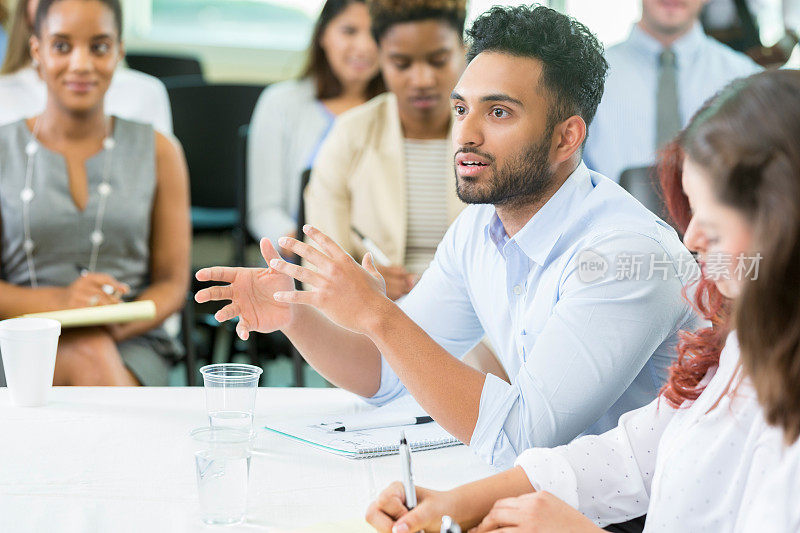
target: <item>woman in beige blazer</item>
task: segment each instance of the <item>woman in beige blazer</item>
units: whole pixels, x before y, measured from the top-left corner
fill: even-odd
[[[374,242],[388,258],[390,264],[379,267],[387,283],[387,293],[395,300],[409,291],[426,265],[426,253],[408,256],[422,232],[433,250],[447,228],[464,207],[456,195],[450,134],[452,116],[449,95],[464,67],[463,32],[465,14],[464,3],[439,0],[417,2],[418,7],[406,8],[399,1],[377,0],[370,3],[374,34],[378,43],[381,68],[389,92],[339,116],[318,154],[305,195],[306,220],[330,236],[359,261],[366,250],[353,228]]]

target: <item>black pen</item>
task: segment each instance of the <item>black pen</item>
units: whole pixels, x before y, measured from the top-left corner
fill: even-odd
[[[432,417],[428,416],[415,417],[403,416],[392,419],[353,424],[344,424],[331,430],[341,432],[373,429],[390,427],[416,425],[429,423],[433,421]]]

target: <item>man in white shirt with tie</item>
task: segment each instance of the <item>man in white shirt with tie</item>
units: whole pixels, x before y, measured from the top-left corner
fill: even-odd
[[[214,268],[199,271],[198,280],[230,283],[198,292],[197,301],[232,300],[216,314],[219,321],[239,316],[237,332],[282,330],[315,369],[335,384],[380,405],[409,392],[434,419],[491,464],[507,468],[526,447],[564,444],[582,432],[601,432],[615,426],[620,415],[654,399],[674,358],[679,329],[695,330],[698,318],[681,294],[688,286],[695,264],[673,230],[607,178],[588,170],[580,159],[586,131],[600,99],[607,66],[597,39],[580,23],[547,7],[495,7],[476,21],[470,33],[469,65],[451,95],[455,116],[453,135],[457,191],[469,206],[450,227],[422,279],[399,306],[387,298],[369,253],[360,266],[328,237],[308,225],[305,231],[320,249],[289,238],[279,243],[316,267],[315,271],[282,261],[267,239],[261,247],[270,269]],[[459,359],[486,335],[491,341],[511,383],[471,368]],[[308,291],[293,291],[293,276],[305,283]]]
[[[744,54],[738,53],[705,35],[699,22],[700,13],[707,0],[642,0],[642,18],[634,26],[627,40],[608,49],[606,55],[610,67],[604,95],[589,131],[583,159],[589,168],[617,181],[625,170],[651,166],[656,162],[656,151],[673,138],[688,121],[702,103],[734,79],[747,76],[759,70],[759,66]]]

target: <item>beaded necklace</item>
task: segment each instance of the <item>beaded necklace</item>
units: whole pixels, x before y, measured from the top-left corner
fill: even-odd
[[[24,240],[23,247],[25,253],[32,287],[37,289],[38,283],[33,256],[35,245],[31,235],[30,218],[30,205],[35,197],[35,193],[32,187],[33,174],[36,160],[36,155],[41,147],[38,137],[40,125],[40,117],[37,117],[30,140],[25,147],[27,157],[25,185],[20,194],[22,202]],[[104,169],[102,181],[97,188],[99,196],[99,205],[95,220],[94,228],[90,235],[90,241],[92,245],[88,267],[88,271],[94,272],[97,265],[100,247],[104,240],[102,226],[108,198],[112,191],[109,181],[110,168],[115,141],[111,135],[106,135],[103,140],[104,160]],[[110,132],[110,118],[108,128]]]

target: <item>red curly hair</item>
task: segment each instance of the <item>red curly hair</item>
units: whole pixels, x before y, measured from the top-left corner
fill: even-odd
[[[677,360],[671,366],[667,382],[660,392],[670,405],[676,408],[681,406],[685,401],[691,402],[697,399],[705,388],[698,385],[708,371],[719,364],[719,360],[729,329],[731,302],[720,293],[713,282],[703,277],[696,284],[693,299],[684,291],[684,297],[691,301],[699,314],[712,324],[695,332],[682,331],[679,335],[678,354]],[[684,154],[679,137],[660,151],[657,171],[663,197],[672,224],[681,234],[685,233],[692,216],[688,199],[683,190],[682,183],[682,171]]]

